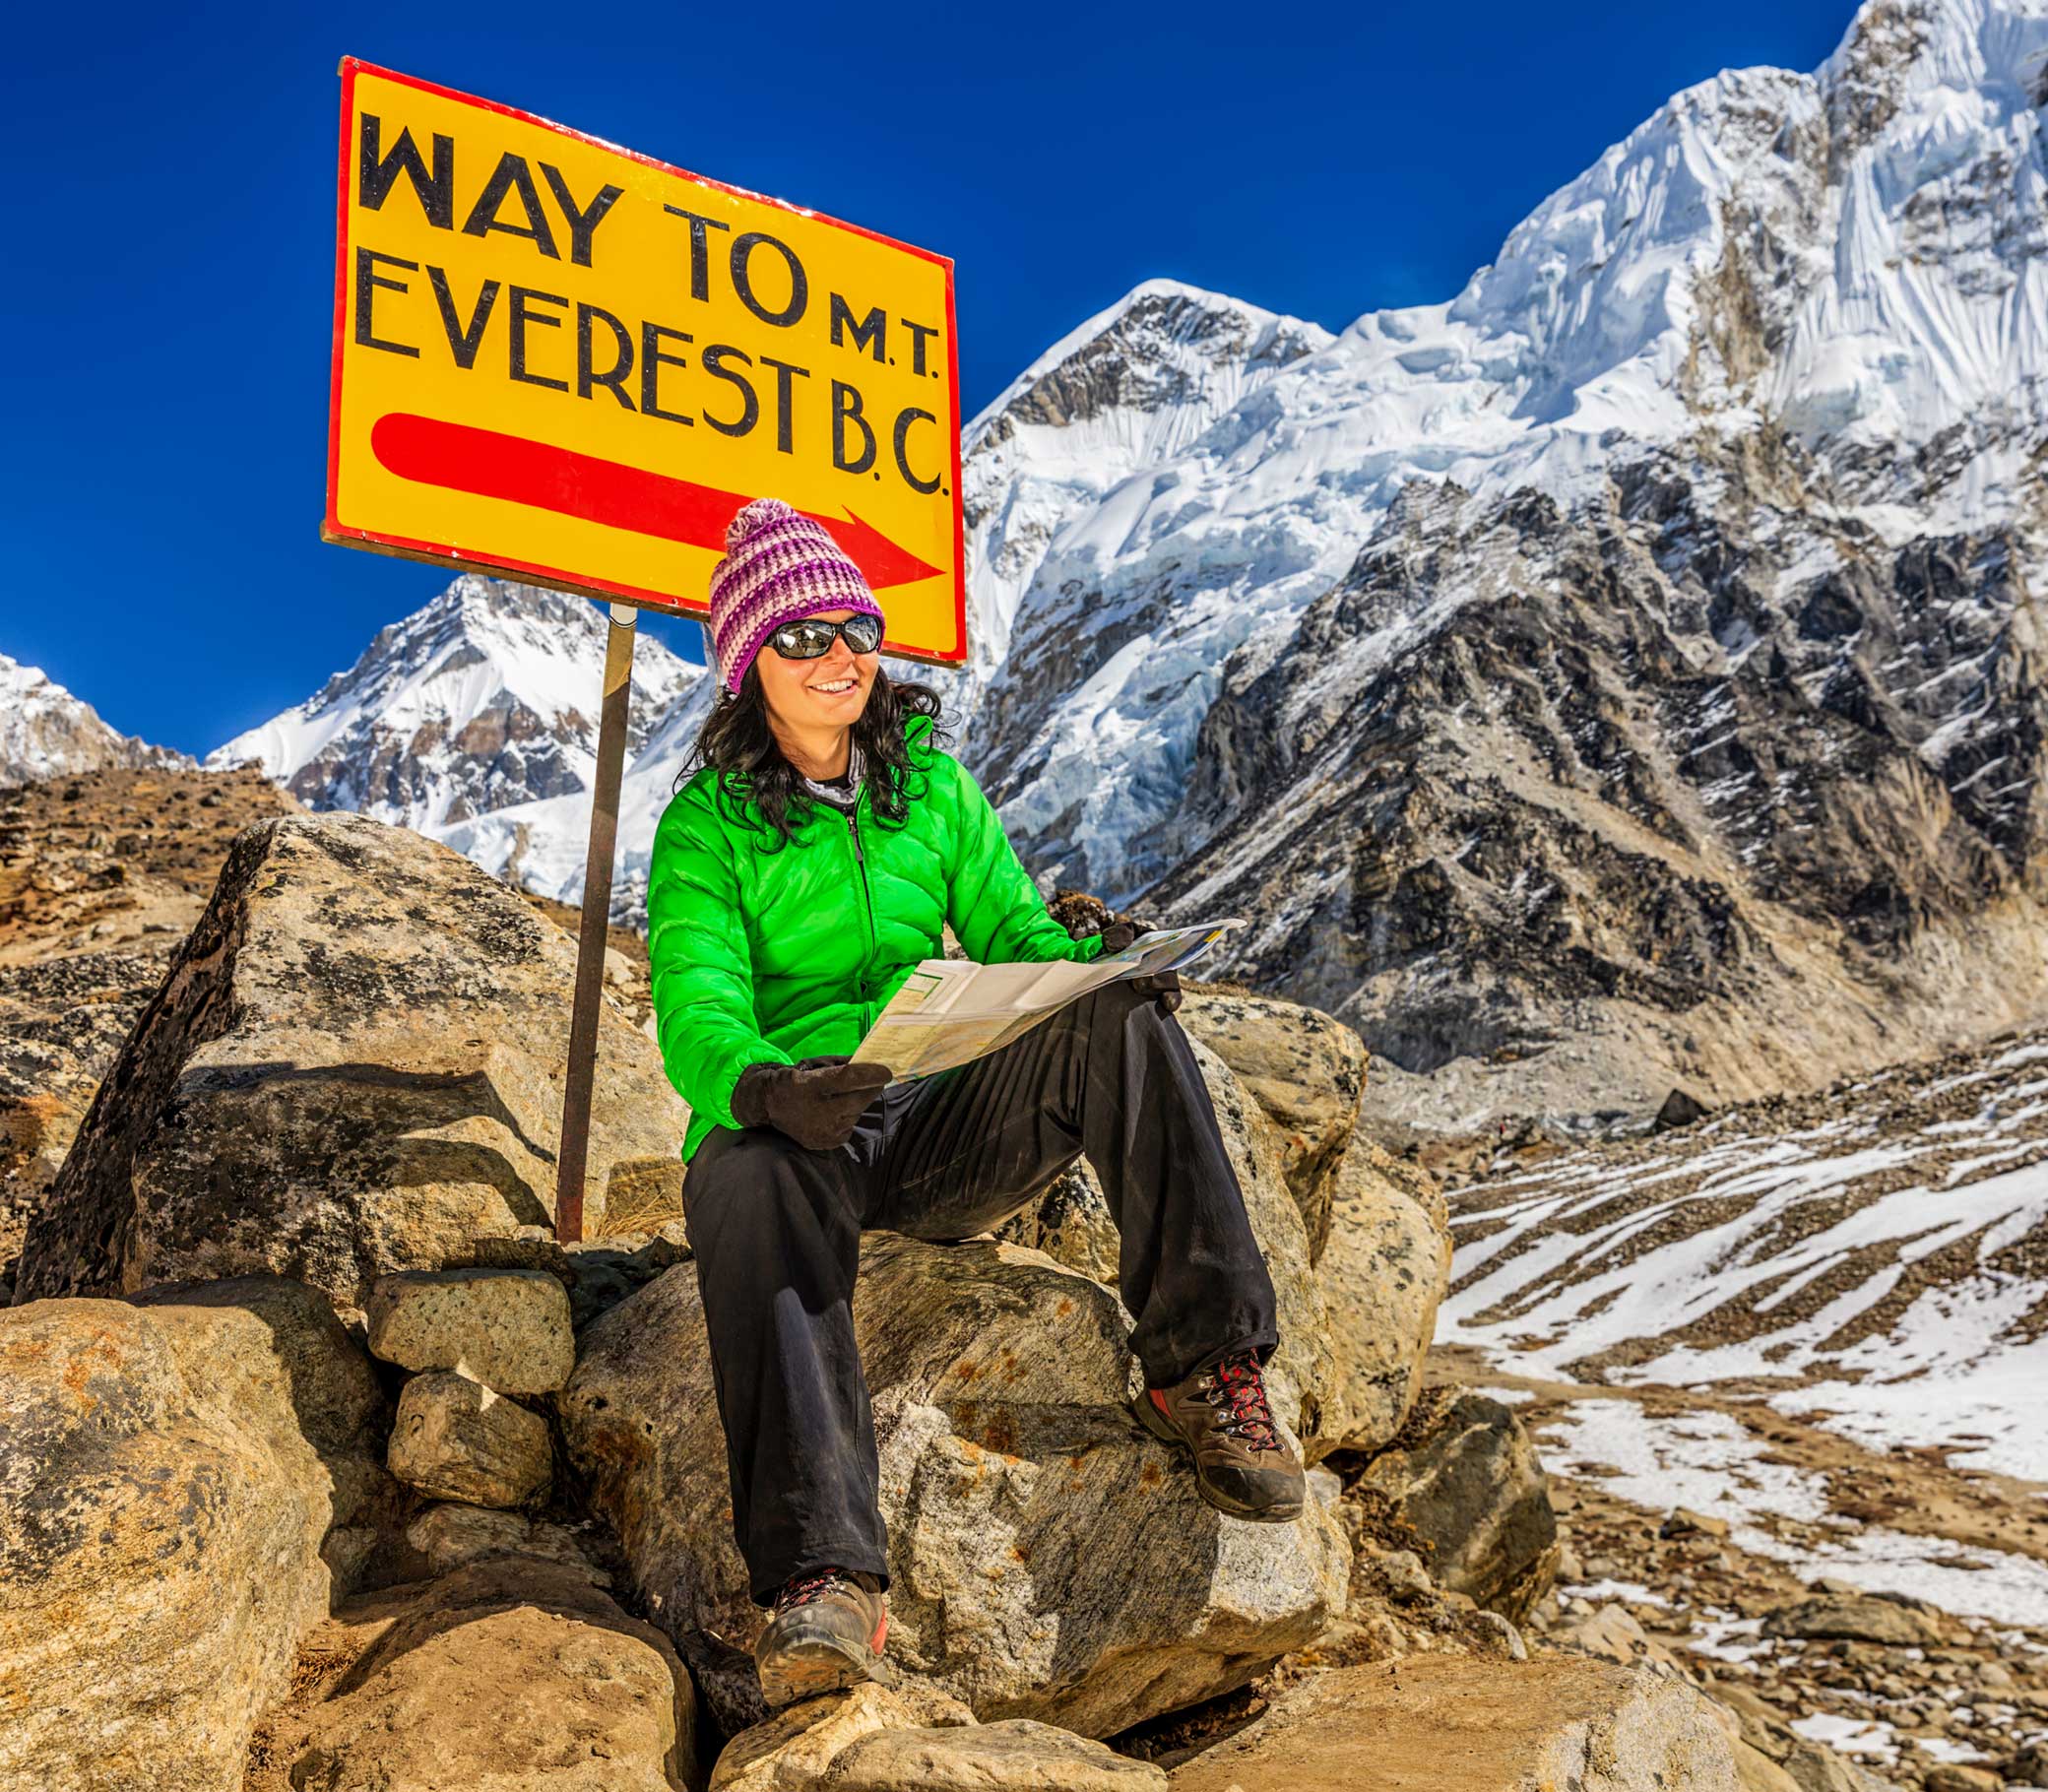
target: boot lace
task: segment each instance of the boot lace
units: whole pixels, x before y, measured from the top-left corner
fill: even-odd
[[[1225,1355],[1201,1383],[1207,1402],[1219,1411],[1218,1426],[1256,1450],[1277,1449],[1280,1445],[1255,1351],[1249,1348]]]
[[[773,1609],[777,1616],[795,1607],[814,1602],[824,1597],[841,1581],[851,1582],[853,1577],[837,1568],[828,1568],[815,1572],[796,1577],[787,1583],[778,1595]]]

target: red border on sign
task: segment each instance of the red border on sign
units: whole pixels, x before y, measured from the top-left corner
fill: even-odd
[[[708,616],[708,604],[573,574],[564,569],[466,553],[456,547],[343,525],[338,516],[340,426],[344,348],[348,321],[352,143],[355,77],[362,73],[546,130],[670,175],[862,236],[935,264],[943,270],[948,341],[954,559],[955,659],[883,643],[883,651],[931,664],[957,666],[966,664],[966,576],[957,327],[953,260],[890,236],[777,198],[698,174],[528,112],[349,56],[338,65],[342,82],[335,299],[325,510],[321,532],[324,541],[480,571],[503,572],[597,599],[612,599],[703,620]]]

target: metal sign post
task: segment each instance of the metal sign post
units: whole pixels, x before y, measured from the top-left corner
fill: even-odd
[[[581,1240],[596,1043],[603,984],[637,612],[631,605],[610,604],[592,817],[585,875],[560,1137],[555,1214],[556,1241],[565,1244]]]

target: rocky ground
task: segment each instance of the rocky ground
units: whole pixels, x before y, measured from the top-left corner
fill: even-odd
[[[1826,1574],[1831,1534],[1919,1534],[2018,1601],[2043,1543],[2016,1492],[1918,1453],[1874,1458],[1816,1415],[1778,1414],[1754,1393],[1703,1396],[1505,1372],[1470,1342],[1427,1354],[1451,1278],[1451,1208],[1427,1170],[1357,1131],[1367,1054],[1331,1017],[1240,987],[1189,983],[1183,1013],[1279,1293],[1285,1345],[1268,1369],[1277,1410],[1312,1464],[1310,1509],[1285,1528],[1221,1521],[1135,1421],[1108,1204],[1080,1166],[995,1235],[950,1248],[870,1237],[856,1307],[884,1466],[897,1684],[767,1713],[747,1654],[758,1625],[729,1534],[724,1460],[673,1159],[681,1119],[645,1029],[644,960],[630,935],[610,941],[591,1183],[599,1241],[562,1249],[546,1226],[575,915],[526,901],[432,842],[356,817],[292,815],[212,838],[186,819],[261,794],[232,777],[148,787],[89,781],[11,795],[17,828],[50,827],[56,852],[17,853],[6,947],[24,969],[190,928],[152,958],[131,1025],[64,1087],[108,1084],[35,1206],[1,1341],[0,1486],[0,1783],[353,1788],[417,1782],[606,1787],[1080,1788],[1582,1785],[1595,1792],[1871,1792],[1853,1760],[1931,1792],[2035,1780],[2048,1633],[1852,1593]],[[1727,1512],[1719,1489],[1795,1455],[1835,1504]],[[132,839],[81,822],[89,799],[133,824]],[[1056,911],[1083,926],[1100,906],[1069,890]],[[1663,1426],[1642,1445],[1611,1406]],[[226,855],[210,896],[200,860]]]
[[[2048,1482],[2048,1456],[2026,1393],[2048,1370],[2048,1281],[2040,1253],[2048,1212],[2048,1031],[2009,1034],[1983,1047],[1846,1082],[1822,1095],[1766,1100],[1653,1135],[1577,1145],[1534,1133],[1495,1154],[1479,1180],[1463,1180],[1455,1194],[1459,1264],[1446,1338],[1511,1354],[1519,1371],[1571,1381],[1696,1386],[1762,1401],[1779,1414],[1825,1414],[1830,1429],[1874,1447],[1938,1445],[1959,1464]]]
[[[1593,1142],[1529,1127],[1469,1151],[1449,1195],[1459,1247],[1431,1376],[1507,1399],[1543,1444],[1567,1551],[1557,1598],[1534,1615],[1540,1633],[1568,1635],[1625,1611],[1659,1648],[1734,1703],[1780,1712],[1797,1731],[1906,1784],[1952,1788],[2048,1780],[2048,1498],[2037,1406],[2048,1291],[2038,1260],[2048,1180],[2048,1032],[2023,1031],[1813,1093],[1746,1104],[1676,1129]]]
[[[1190,989],[1184,1015],[1276,1282],[1289,1342],[1268,1370],[1276,1410],[1319,1467],[1309,1511],[1265,1532],[1220,1519],[1126,1408],[1134,1387],[1102,1190],[1077,1169],[997,1237],[947,1247],[872,1238],[856,1306],[884,1457],[900,1688],[767,1720],[747,1651],[757,1628],[727,1520],[724,1455],[676,1192],[681,1114],[644,1028],[630,940],[611,950],[591,1158],[593,1246],[556,1247],[548,1220],[573,942],[533,905],[442,846],[360,817],[285,812],[234,835],[205,906],[154,976],[56,1174],[32,1206],[1,1334],[0,1782],[357,1787],[439,1773],[441,1784],[811,1784],[810,1761],[845,1786],[1165,1784],[1166,1766],[1103,1740],[1237,1694],[1285,1657],[1300,1684],[1424,1650],[1468,1662],[1454,1696],[1506,1698],[1520,1646],[1509,1622],[1422,1569],[1408,1542],[1397,1449],[1449,1261],[1445,1212],[1431,1183],[1351,1139],[1365,1060],[1357,1037],[1310,1009],[1243,992]],[[25,793],[16,946],[31,960],[33,922],[63,960],[124,928],[188,921],[147,863],[160,842],[195,883],[186,827],[136,828],[122,876],[97,880],[27,837],[48,805],[67,829],[85,789]],[[1676,1782],[1726,1792],[1727,1745],[1704,1703],[1643,1694],[1633,1672],[1583,1684],[1585,1713],[1515,1744],[1530,1759],[1651,1745],[1688,1763]],[[1295,1749],[1317,1713],[1233,1726],[1240,1750]],[[1542,1561],[1492,1573],[1522,1600]],[[130,895],[103,915],[76,899],[105,886]],[[87,827],[61,853],[102,850]]]
[[[1484,505],[1451,482],[1406,487],[1342,579],[1310,606],[1285,648],[1233,661],[1199,735],[1181,833],[1203,843],[1146,893],[1172,913],[1256,916],[1233,949],[1232,974],[1327,1008],[1407,1072],[1368,1090],[1368,1115],[1440,1131],[1531,1112],[1596,1119],[1651,1112],[1675,1084],[1727,1099],[1811,1087],[1944,1044],[1966,1044],[2043,1010],[2042,917],[2033,880],[2041,696],[2011,619],[2023,549],[1994,536],[1886,544],[1830,510],[1826,478],[1767,430],[1684,472],[1661,452],[1614,466],[1601,503],[1573,514],[1527,490]]]
[[[1563,1549],[1556,1591],[1529,1615],[1531,1643],[1615,1645],[1670,1665],[1741,1711],[1766,1712],[1795,1732],[1904,1785],[1964,1788],[2041,1783],[2048,1754],[2048,1522],[2038,1486],[1946,1466],[1937,1450],[1876,1453],[1758,1403],[1658,1387],[1613,1392],[1502,1374],[1468,1351],[1438,1351],[1431,1372],[1445,1388],[1475,1384],[1508,1401],[1542,1446]],[[1803,1517],[1746,1505],[1754,1476],[1819,1491]],[[1895,1543],[1888,1560],[1831,1561],[1846,1541],[1879,1533]],[[1658,1441],[1694,1439],[1690,1461],[1657,1454]],[[1947,1604],[1895,1590],[1931,1576]]]

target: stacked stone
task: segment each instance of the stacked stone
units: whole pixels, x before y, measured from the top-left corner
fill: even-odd
[[[556,1276],[513,1267],[400,1272],[381,1277],[372,1285],[365,1308],[368,1347],[377,1358],[414,1372],[403,1387],[387,1459],[391,1474],[407,1485],[435,1499],[493,1508],[527,1507],[544,1499],[552,1482],[552,1444],[547,1421],[512,1396],[549,1394],[563,1387],[575,1363],[568,1294]]]

